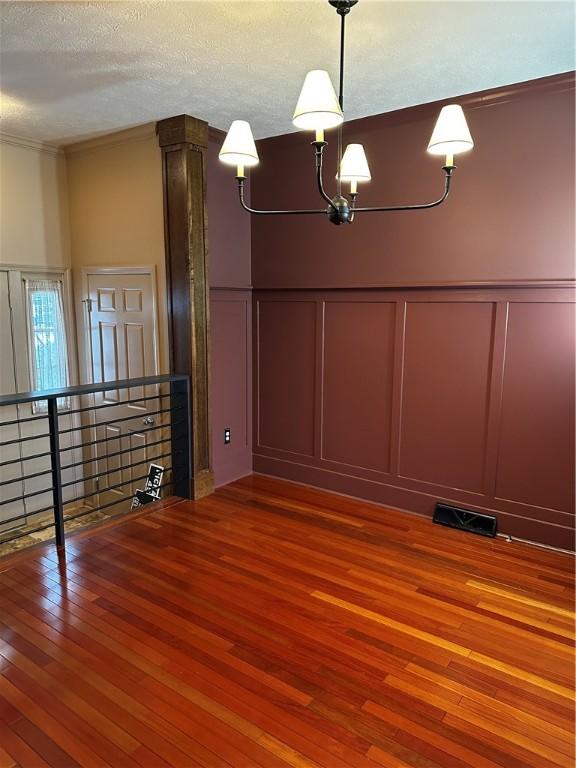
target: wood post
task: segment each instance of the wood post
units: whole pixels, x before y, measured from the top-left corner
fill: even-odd
[[[207,276],[206,158],[208,142],[208,124],[187,114],[158,121],[157,132],[162,154],[167,297],[171,372],[187,374],[191,377],[190,398],[192,433],[192,460],[191,497],[196,499],[210,494],[214,487],[211,463],[209,410],[209,322]]]

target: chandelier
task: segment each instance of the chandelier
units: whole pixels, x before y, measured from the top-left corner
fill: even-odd
[[[371,175],[363,145],[356,143],[349,143],[342,154],[342,144],[345,22],[347,15],[358,0],[327,0],[341,17],[340,45],[339,92],[338,98],[327,71],[313,70],[306,75],[293,116],[293,124],[299,129],[315,132],[315,140],[311,142],[315,150],[316,180],[319,194],[327,205],[319,209],[267,210],[255,209],[246,204],[244,192],[246,178],[245,169],[257,165],[259,158],[249,123],[242,120],[233,120],[219,154],[221,162],[235,166],[240,204],[248,213],[267,215],[306,215],[324,214],[336,225],[352,222],[356,213],[419,210],[437,207],[447,199],[455,166],[454,155],[470,150],[474,145],[462,108],[455,104],[444,106],[441,110],[427,148],[430,154],[445,156],[443,195],[430,203],[409,205],[357,207],[358,184],[370,181]],[[327,145],[324,132],[332,128],[338,128],[338,172],[336,178],[336,194],[332,198],[326,191],[323,180],[323,153]],[[342,194],[342,183],[350,184],[348,197]]]

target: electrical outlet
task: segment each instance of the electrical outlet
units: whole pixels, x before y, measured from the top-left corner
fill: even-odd
[[[231,441],[231,429],[227,426],[224,430],[224,444],[229,444]]]

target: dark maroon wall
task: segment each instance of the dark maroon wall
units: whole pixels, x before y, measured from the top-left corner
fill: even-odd
[[[444,208],[426,212],[359,216],[352,226],[337,228],[321,218],[252,218],[253,279],[256,286],[254,313],[254,469],[430,515],[438,499],[497,515],[501,532],[566,548],[574,548],[574,78],[558,77],[463,99],[477,147],[459,160],[454,192]],[[423,152],[439,106],[429,105],[360,121],[346,128],[345,139],[365,142],[375,181],[362,194],[366,203],[426,200],[437,195],[443,179],[437,163]],[[253,175],[253,199],[258,206],[316,205],[308,137],[292,135],[260,142],[262,165]]]
[[[225,165],[218,160],[218,154],[225,134],[210,127],[207,166],[208,247],[209,251],[209,280],[211,288],[251,288],[251,218],[239,206],[233,168]]]
[[[561,76],[455,100],[463,104],[477,146],[469,153],[458,156],[452,195],[443,208],[415,213],[363,214],[352,226],[335,227],[322,217],[263,217],[252,220],[253,281],[255,288],[356,287],[445,282],[565,278],[574,276],[574,76]],[[441,104],[437,103],[354,121],[344,127],[344,143],[355,141],[364,143],[374,180],[359,187],[363,205],[425,202],[439,196],[443,185],[442,160],[428,155],[425,149]],[[250,173],[254,204],[263,207],[322,207],[315,190],[313,153],[309,133],[296,133],[259,142],[261,165]],[[327,187],[334,190],[334,132],[329,132]]]
[[[210,392],[213,466],[216,485],[221,485],[252,472],[252,452],[251,319],[251,273],[250,218],[238,205],[233,170],[221,164],[217,157],[223,135],[211,129],[209,138],[207,180],[208,239],[210,294],[211,370]],[[224,430],[228,426],[231,430],[231,443],[224,444]]]

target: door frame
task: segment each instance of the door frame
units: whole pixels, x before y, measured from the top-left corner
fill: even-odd
[[[91,326],[87,303],[89,296],[88,284],[90,275],[148,275],[152,288],[153,356],[157,374],[160,369],[158,301],[157,292],[157,271],[155,265],[135,265],[125,266],[117,265],[109,266],[96,265],[80,267],[80,278],[76,284],[75,296],[78,352],[78,371],[80,384],[92,384],[92,341]],[[90,474],[96,474],[94,470],[97,466],[95,457],[89,454],[86,448],[87,454],[82,458],[94,460]],[[91,424],[90,432],[93,440],[97,439],[95,425]],[[94,486],[95,491],[92,497],[97,499],[97,504],[100,504],[98,487]]]
[[[153,327],[153,352],[156,372],[160,371],[158,306],[156,265],[115,266],[88,266],[80,268],[80,278],[76,293],[76,306],[78,354],[78,362],[79,384],[86,384],[92,383],[91,329],[87,304],[88,294],[88,281],[90,275],[139,274],[148,275],[151,281],[152,293]]]
[[[79,381],[80,358],[75,354],[71,343],[77,339],[77,328],[74,307],[74,298],[72,286],[72,271],[69,266],[16,264],[1,263],[0,270],[8,272],[8,280],[12,321],[13,337],[15,343],[28,351],[28,330],[21,320],[26,320],[26,313],[24,305],[24,295],[21,282],[24,275],[32,275],[45,276],[47,279],[61,277],[63,287],[63,306],[65,322],[69,324],[69,332],[66,337],[69,380],[70,386],[75,386]],[[29,391],[32,387],[30,379],[29,359],[28,354],[15,357],[15,368],[16,392]],[[15,314],[20,321],[18,326],[14,325]]]
[[[68,385],[73,386],[78,385],[80,362],[76,347],[78,339],[76,318],[74,308],[74,301],[72,267],[65,265],[25,264],[1,263],[0,272],[6,272],[8,284],[11,332],[14,349],[13,360],[16,392],[25,392],[32,389],[30,366],[31,355],[28,313],[23,282],[28,277],[50,280],[54,279],[62,282],[62,296],[64,320],[66,324],[66,355],[68,366]],[[83,480],[83,469],[80,465],[73,470],[73,478],[77,484],[72,487],[75,493]],[[33,415],[30,403],[17,406],[19,418],[28,418]],[[80,448],[73,448],[71,459],[75,462],[83,458]],[[69,426],[75,428],[80,422],[79,415],[73,414]],[[25,502],[26,521],[35,515],[34,509],[29,511]],[[66,510],[74,506],[74,499],[65,502]],[[21,465],[22,471],[27,458],[24,454]],[[17,354],[15,350],[25,350],[26,354]],[[73,399],[71,405],[72,411],[76,406]],[[61,411],[62,415],[66,416],[66,411]],[[21,525],[27,524],[23,520]]]

